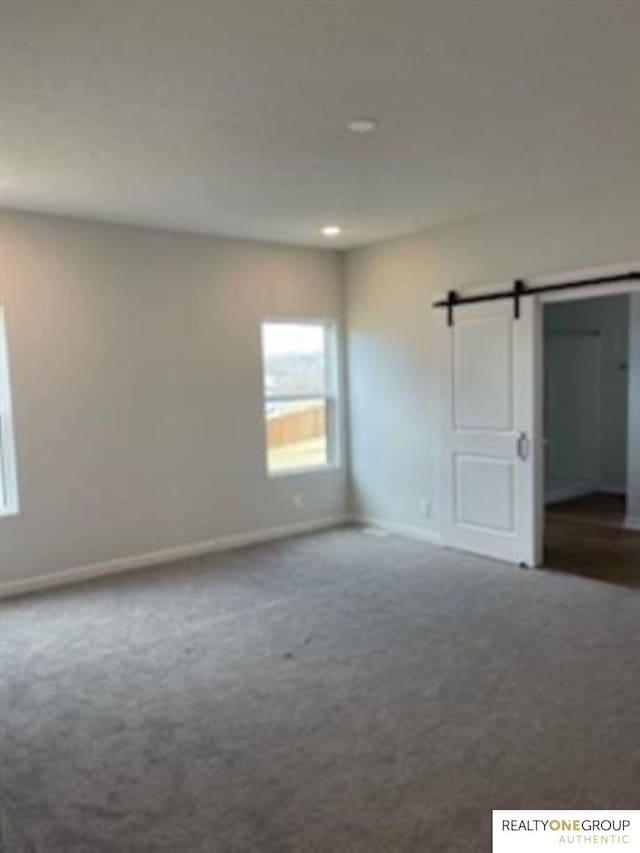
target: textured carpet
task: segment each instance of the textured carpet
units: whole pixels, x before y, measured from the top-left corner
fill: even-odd
[[[637,808],[640,773],[640,594],[623,587],[541,571],[527,571],[393,537],[378,538],[354,527],[209,557],[1,604],[0,667],[2,698],[0,725],[1,848],[4,853],[148,851],[227,853],[402,853],[406,851],[490,851],[491,808]]]

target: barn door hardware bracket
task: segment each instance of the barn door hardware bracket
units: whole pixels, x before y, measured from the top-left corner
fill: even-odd
[[[449,327],[453,327],[454,317],[454,307],[458,300],[458,293],[454,290],[449,290],[447,296],[447,324]]]
[[[514,303],[514,319],[519,319],[521,306],[520,303],[521,297],[526,293],[526,285],[523,279],[518,279],[514,281],[513,293]]]

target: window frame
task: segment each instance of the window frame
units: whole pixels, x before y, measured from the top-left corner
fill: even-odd
[[[312,474],[319,474],[340,469],[342,462],[341,395],[341,383],[338,321],[332,318],[318,317],[280,316],[265,316],[260,322],[260,345],[262,380],[262,409],[264,452],[264,470],[269,479]],[[268,325],[295,325],[321,327],[324,331],[325,349],[325,386],[324,393],[269,394],[266,387],[265,355],[264,346],[264,327]],[[325,404],[326,418],[326,463],[319,465],[300,466],[274,471],[270,470],[265,411],[267,402],[298,402],[306,400],[323,400]]]
[[[14,425],[11,390],[8,341],[5,310],[0,304],[0,481],[0,518],[14,516],[19,513],[19,508]]]

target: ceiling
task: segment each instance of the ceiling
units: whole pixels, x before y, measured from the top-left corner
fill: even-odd
[[[348,247],[429,226],[571,194],[589,186],[637,181],[640,144],[640,2],[634,0],[241,0],[0,0],[0,205],[277,241]],[[374,116],[380,124],[373,134],[356,135],[346,130],[349,119]],[[343,235],[330,241],[319,230],[334,221],[344,227]]]

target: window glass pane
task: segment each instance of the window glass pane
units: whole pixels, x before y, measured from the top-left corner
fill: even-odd
[[[15,450],[12,418],[7,346],[4,323],[4,312],[0,305],[0,511],[4,514],[16,513],[18,506],[15,460]]]
[[[320,467],[328,464],[327,431],[327,402],[320,398],[311,400],[278,402],[265,402],[268,467],[270,473],[300,468]]]
[[[263,347],[266,396],[298,394],[326,395],[326,372],[325,327],[320,325],[289,323],[264,323],[263,328]]]
[[[5,451],[2,445],[2,431],[0,430],[0,509],[3,509],[7,505],[7,500],[5,492],[4,475],[4,465]],[[0,427],[2,427],[1,420],[0,422]]]

